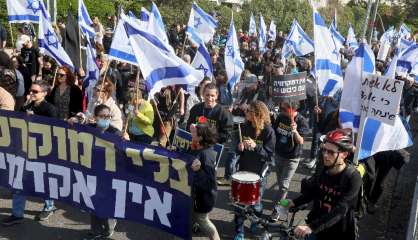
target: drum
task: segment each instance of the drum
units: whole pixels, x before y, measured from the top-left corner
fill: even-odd
[[[231,188],[231,198],[234,203],[245,205],[254,205],[259,202],[260,196],[260,185],[261,179],[259,175],[254,173],[242,171],[236,173],[232,175]]]

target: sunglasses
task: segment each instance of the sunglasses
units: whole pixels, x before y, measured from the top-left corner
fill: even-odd
[[[33,94],[37,94],[43,91],[33,90],[31,88],[30,93]]]
[[[321,147],[321,150],[324,155],[325,153],[329,155],[334,155],[338,153],[338,151],[333,151],[335,150],[328,149],[324,147]]]
[[[64,74],[58,73],[57,76],[59,77],[63,77],[67,75],[65,74]]]
[[[106,120],[111,119],[111,115],[98,115],[97,118],[104,119]]]

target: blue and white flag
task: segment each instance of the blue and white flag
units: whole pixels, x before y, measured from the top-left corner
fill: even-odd
[[[358,43],[355,35],[354,30],[350,22],[349,26],[348,33],[346,40],[347,45],[351,48],[354,49],[356,49],[358,47]]]
[[[263,17],[260,13],[260,23],[258,40],[259,44],[259,50],[262,54],[263,53],[266,51],[267,38],[266,25]]]
[[[92,100],[93,94],[93,89],[99,79],[100,75],[100,70],[96,62],[96,51],[95,49],[90,42],[91,41],[87,41],[86,50],[86,76],[84,80],[83,85],[85,87],[87,95],[87,98],[89,102]]]
[[[402,23],[402,25],[400,27],[399,31],[398,35],[399,33],[399,38],[402,39],[402,38],[409,39],[411,36],[411,31],[410,29],[406,24]]]
[[[138,65],[138,62],[135,55],[130,42],[124,26],[125,20],[128,18],[122,11],[121,16],[113,36],[112,43],[108,54],[109,58],[115,60],[128,63],[134,65]]]
[[[70,58],[61,45],[51,24],[49,20],[45,17],[46,16],[39,11],[39,25],[38,44],[40,53],[48,56],[52,58],[56,61],[59,66],[63,66],[64,65],[68,67],[74,71],[74,66]],[[41,7],[43,9],[43,3]]]
[[[140,21],[142,25],[144,25],[145,28],[148,28],[149,21],[151,13],[150,15],[150,13],[146,8],[142,7],[141,8],[140,17]]]
[[[399,42],[398,51],[401,51],[415,44],[415,42],[414,41],[410,41],[404,38],[400,39]]]
[[[193,3],[186,31],[186,33],[189,37],[189,38],[194,44],[199,45],[201,41],[208,43],[213,37],[218,26],[218,21],[210,15],[208,14],[195,3]]]
[[[241,58],[239,45],[235,28],[233,18],[232,16],[226,44],[225,51],[225,69],[227,73],[228,79],[228,87],[230,91],[233,91],[235,85],[239,80],[244,69],[244,64]]]
[[[211,80],[213,76],[213,67],[210,55],[204,43],[201,43],[198,48],[195,56],[191,64],[195,69],[202,71],[205,77],[209,77]]]
[[[375,61],[374,54],[371,48],[365,43],[361,43],[359,47],[355,51],[354,55],[351,61],[348,65],[346,69],[345,76],[343,84],[344,86],[342,92],[340,104],[340,112],[339,117],[342,128],[349,128],[353,130],[353,132],[357,132],[359,128],[361,112],[361,88],[362,76],[366,74],[375,74]]]
[[[44,17],[49,20],[50,18],[48,13],[42,1],[36,0],[7,0],[8,21],[11,23],[21,23],[28,22],[39,23],[39,12],[42,12]]]
[[[399,116],[397,116],[395,122],[394,126],[378,121],[373,119],[367,118],[364,125],[364,129],[360,143],[358,158],[359,160],[372,156],[378,152],[403,149],[407,147],[412,146],[413,142],[411,136],[407,130],[404,124],[408,124],[403,122]]]
[[[390,49],[395,36],[396,32],[395,28],[392,26],[383,34],[382,35],[380,39],[380,45],[377,57],[378,60],[382,61],[386,61],[386,59]]]
[[[275,41],[276,39],[276,28],[277,28],[273,20],[272,20],[270,24],[268,35],[268,40],[271,41]]]
[[[303,56],[308,54],[314,52],[314,44],[313,42],[298,23],[296,19],[294,19],[292,25],[290,32],[284,44],[282,52],[282,56],[287,59],[292,53],[297,56]]]
[[[138,64],[145,79],[147,87],[150,91],[149,96],[153,97],[161,88],[177,84],[197,86],[203,78],[202,72],[193,68],[192,66],[186,63],[168,48],[166,44],[161,39],[150,33],[145,29],[128,18],[125,22],[125,28],[136,57],[138,60]]]
[[[249,28],[248,32],[249,36],[254,36],[257,32],[256,27],[256,23],[255,18],[252,12],[251,14],[249,26]]]
[[[152,4],[149,20],[148,27],[148,31],[149,33],[154,35],[158,38],[173,52],[174,52],[174,50],[170,44],[169,43],[169,42],[161,14],[160,13],[157,6],[153,1]]]
[[[339,52],[341,48],[343,48],[344,47],[345,39],[338,31],[337,22],[337,13],[335,10],[334,18],[330,26],[330,30],[333,41],[334,42],[335,50]],[[339,56],[340,58],[340,55]]]
[[[83,0],[79,0],[78,7],[78,22],[81,32],[90,39],[92,39],[95,37],[96,33],[94,28],[92,27],[93,23],[89,15],[86,7]]]
[[[331,34],[328,27],[326,26],[324,21],[316,9],[314,8],[313,14],[314,32],[314,44],[315,48],[314,52],[315,58],[315,72],[319,91],[322,96],[333,96],[336,92],[342,88],[343,83],[342,73],[340,65],[339,54],[336,50],[334,44]]]
[[[396,67],[396,71],[397,75],[404,76],[408,76],[418,63],[418,44],[415,43],[406,49],[402,53],[397,60]]]

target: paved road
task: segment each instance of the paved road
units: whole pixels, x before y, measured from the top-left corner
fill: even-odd
[[[387,182],[387,188],[380,203],[381,209],[377,214],[366,216],[360,223],[361,240],[378,239],[404,239],[412,195],[412,191],[417,174],[417,164],[415,160],[418,153],[418,149],[411,149],[412,156],[410,166],[402,169],[400,173],[392,171]],[[24,224],[7,227],[0,226],[0,240],[23,240],[34,239],[57,240],[69,240],[82,239],[89,229],[89,215],[66,204],[57,203],[58,210],[47,222],[37,222],[33,220],[35,213],[43,207],[42,200],[30,198],[27,204]],[[232,239],[234,234],[233,213],[232,208],[229,204],[229,187],[220,187],[216,208],[211,214],[211,218],[217,227],[222,239]],[[151,228],[135,223],[120,220],[112,239],[116,240],[137,239],[145,240],[168,239],[175,239],[174,237]],[[272,207],[272,200],[277,189],[275,172],[269,178],[264,203],[265,213],[269,214]],[[289,197],[297,196],[300,188],[300,181],[308,175],[309,171],[300,166],[291,183]],[[0,188],[0,219],[10,213],[11,200],[9,191]],[[302,222],[307,213],[305,210],[297,215],[296,222]],[[220,167],[218,176],[223,175],[224,168]],[[255,238],[249,232],[246,236],[249,240]],[[306,153],[310,146],[309,141],[304,147]],[[193,236],[195,240],[207,238]]]

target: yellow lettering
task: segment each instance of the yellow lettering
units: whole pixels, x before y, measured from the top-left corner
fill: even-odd
[[[6,147],[10,146],[11,143],[10,130],[7,117],[0,117],[0,127],[2,136],[0,138],[0,146],[2,147]]]
[[[26,122],[24,119],[10,118],[10,126],[14,128],[18,128],[21,129],[21,133],[22,149],[23,152],[27,153],[28,145],[28,130]]]
[[[58,159],[67,160],[66,137],[66,133],[64,128],[53,126],[53,135],[57,138],[58,150]]]
[[[72,130],[68,130],[68,138],[70,141],[70,160],[75,163],[80,164],[88,168],[91,168],[92,149],[93,141],[93,135],[86,133],[80,132],[82,133],[77,133],[76,131]],[[83,154],[79,156],[79,152],[78,145],[80,142],[83,146]]]
[[[51,153],[52,149],[51,128],[49,125],[41,124],[31,122],[30,121],[28,125],[29,133],[41,134],[42,136],[42,146],[39,146],[39,156],[47,156]],[[37,147],[37,142],[35,137],[29,137],[28,159],[36,159],[38,158]]]
[[[172,165],[175,170],[176,170],[178,174],[179,180],[171,179],[170,177],[170,187],[179,191],[182,192],[188,196],[192,195],[191,194],[191,188],[188,183],[188,173],[186,168],[186,164],[185,162],[178,159],[172,159],[173,163]]]
[[[130,148],[126,148],[126,153],[127,157],[128,157],[132,159],[133,165],[139,166],[143,166],[143,162],[140,152],[141,154],[140,150]]]
[[[143,156],[145,160],[158,162],[160,170],[159,172],[154,172],[154,179],[156,182],[163,183],[167,181],[169,177],[169,159],[165,156],[155,154],[155,151],[151,149],[145,148],[143,151]]]
[[[116,161],[114,144],[108,141],[106,141],[100,138],[96,137],[95,145],[99,147],[101,147],[105,148],[105,170],[108,171],[115,172],[116,170]]]

